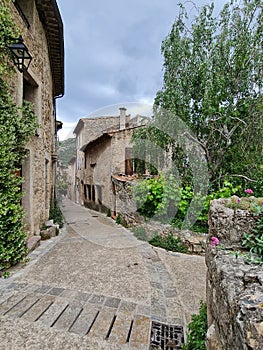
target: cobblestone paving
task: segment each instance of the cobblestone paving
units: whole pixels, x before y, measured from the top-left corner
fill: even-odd
[[[102,340],[106,339],[119,345],[129,344],[131,346],[138,344],[148,349],[151,319],[150,310],[144,306],[109,296],[85,293],[77,291],[45,285],[40,286],[23,283],[11,283],[0,289],[0,316],[4,316],[11,319],[18,319],[29,322],[36,322],[46,327],[52,327],[59,330],[75,333],[80,336],[95,337]]]
[[[146,244],[139,248],[144,259],[150,277],[151,289],[151,319],[163,322],[179,325],[183,325],[183,314],[179,300],[177,291],[173,281],[170,275],[165,266],[158,256],[156,252],[147,244]]]
[[[150,277],[151,291],[151,305],[138,304],[114,297],[91,293],[85,293],[79,291],[45,285],[37,285],[26,283],[5,283],[0,288],[0,315],[12,319],[18,319],[22,321],[33,322],[62,331],[71,332],[80,336],[95,337],[99,339],[106,339],[119,345],[123,344],[148,348],[150,340],[150,329],[152,321],[182,325],[182,316],[175,286],[167,270],[156,253],[147,243],[140,247],[140,252],[143,258]],[[36,259],[43,251],[43,246],[35,251],[32,258]],[[169,307],[177,304],[177,312],[173,309],[173,317],[169,317]],[[49,250],[54,244],[50,242],[45,249]]]
[[[101,214],[92,212],[69,201],[63,209],[66,217],[67,227],[62,229],[59,236],[46,241],[42,241],[40,246],[29,255],[30,261],[24,266],[18,266],[13,269],[10,278],[0,281],[0,350],[25,348],[32,349],[60,349],[111,350],[119,349],[144,350],[149,349],[152,323],[157,322],[176,326],[185,332],[186,324],[185,314],[190,312],[189,303],[184,303],[182,297],[186,294],[184,276],[192,274],[189,270],[190,255],[187,269],[181,266],[179,280],[175,278],[177,267],[186,259],[180,254],[172,254],[152,247],[147,243],[138,241],[132,234]],[[197,268],[202,269],[201,276],[205,275],[202,265],[196,262]],[[199,295],[194,295],[193,299],[199,300]]]

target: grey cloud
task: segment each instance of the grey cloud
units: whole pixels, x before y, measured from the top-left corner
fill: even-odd
[[[152,101],[162,85],[162,69],[163,59],[160,52],[161,42],[168,35],[177,13],[177,3],[173,0],[134,0],[130,2],[119,0],[81,0],[69,1],[57,0],[62,16],[64,25],[66,60],[66,79],[65,83],[66,91],[65,96],[57,102],[59,118],[65,121],[71,121],[87,115],[104,106],[120,103],[124,101]],[[202,5],[206,0],[200,0],[197,5]]]

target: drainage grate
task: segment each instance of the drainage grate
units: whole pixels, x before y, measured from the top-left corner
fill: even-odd
[[[152,321],[151,333],[150,346],[150,350],[163,350],[182,349],[182,345],[184,342],[183,326],[173,325],[169,325],[161,323],[154,321]]]

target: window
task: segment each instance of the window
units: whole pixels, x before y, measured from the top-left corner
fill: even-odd
[[[84,185],[84,197],[86,201],[87,199],[87,185]]]
[[[31,102],[34,104],[36,104],[37,94],[37,84],[33,81],[28,80],[30,79],[25,79],[24,77],[23,82],[23,100],[26,100]]]
[[[125,174],[127,175],[131,175],[135,173],[137,173],[144,174],[146,170],[145,165],[145,160],[143,159],[135,158],[137,157],[133,155],[132,148],[125,148]]]
[[[96,185],[97,193],[98,200],[99,204],[102,204],[102,187],[100,185]]]
[[[87,185],[88,193],[88,199],[91,200],[91,185]]]
[[[125,174],[128,175],[132,175],[133,173],[133,169],[132,152],[132,148],[126,148],[125,151]]]
[[[95,187],[93,184],[91,190],[92,190],[92,194],[91,199],[94,203],[95,201]]]

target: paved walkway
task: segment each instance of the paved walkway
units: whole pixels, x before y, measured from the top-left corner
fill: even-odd
[[[102,214],[86,209],[68,200],[64,200],[62,209],[67,224],[58,237],[42,242],[40,247],[30,254],[30,262],[24,267],[16,268],[11,277],[6,280],[0,280],[0,349],[10,350],[23,349],[86,349],[98,350],[125,349],[149,349],[151,326],[151,321],[172,324],[182,328],[184,334],[192,313],[198,312],[200,300],[205,300],[205,266],[203,257],[167,252],[162,249],[152,247],[147,243],[138,240],[127,230]]]

